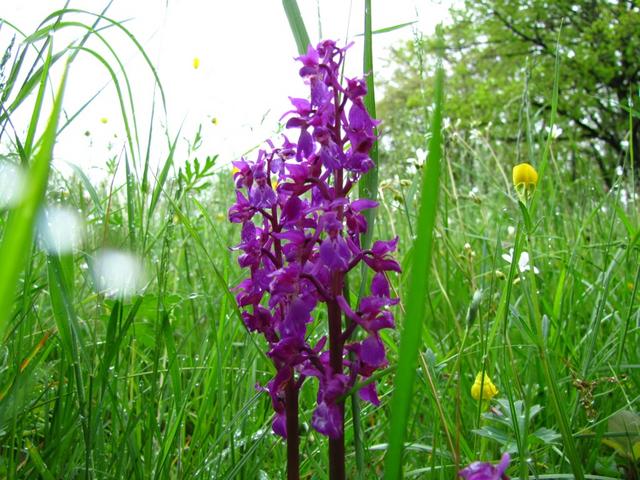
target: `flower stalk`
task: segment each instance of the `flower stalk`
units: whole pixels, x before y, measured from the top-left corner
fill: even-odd
[[[286,414],[287,453],[287,480],[299,480],[299,467],[300,463],[299,448],[298,402],[298,390],[295,385],[293,375],[288,384],[285,392]]]

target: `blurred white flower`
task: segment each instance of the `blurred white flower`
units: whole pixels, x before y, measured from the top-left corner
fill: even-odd
[[[421,148],[416,149],[416,164],[420,166],[424,164],[426,160],[427,156],[427,152]]]
[[[507,228],[507,232],[509,237],[513,237],[515,233],[515,227],[511,226],[508,226]]]
[[[79,247],[82,241],[84,230],[83,222],[77,213],[72,209],[68,207],[58,206],[50,206],[41,212],[38,222],[38,229],[43,247],[48,253],[60,255],[70,253]]]
[[[23,195],[26,184],[26,180],[24,172],[20,167],[10,162],[0,160],[0,209],[11,208],[19,203]]]
[[[623,166],[619,165],[615,167],[615,172],[617,176],[622,176],[624,172],[622,167]]]
[[[524,272],[528,271],[532,268],[529,264],[529,255],[527,251],[523,251],[520,255],[518,262],[518,268],[520,272]],[[509,249],[509,254],[503,254],[502,257],[504,260],[510,264],[513,262],[513,248]],[[535,274],[539,274],[539,270],[534,265],[533,270]]]
[[[554,124],[551,129],[551,135],[553,139],[557,139],[563,132],[563,129]]]
[[[95,257],[93,263],[94,276],[98,290],[108,296],[123,298],[127,298],[134,294],[143,286],[144,280],[144,269],[139,259],[134,255],[130,253],[111,249],[105,249],[98,252]]]

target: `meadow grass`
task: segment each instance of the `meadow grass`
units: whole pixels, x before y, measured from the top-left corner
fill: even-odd
[[[164,162],[152,173],[148,151],[157,134],[149,130],[146,146],[136,128],[132,88],[112,69],[118,89],[127,128],[127,155],[120,161],[127,178],[121,185],[112,178],[94,183],[79,171],[65,179],[54,172],[44,193],[55,134],[58,102],[50,118],[36,102],[31,122],[46,125],[38,141],[35,126],[1,139],[14,147],[13,161],[29,167],[29,194],[20,206],[0,214],[0,306],[0,478],[283,478],[286,464],[285,444],[271,433],[272,409],[267,394],[256,389],[273,375],[263,341],[245,330],[230,290],[242,276],[229,248],[238,242],[239,230],[226,222],[226,210],[233,201],[230,169],[222,162],[194,163],[206,153],[190,150],[190,158],[174,159],[178,136],[171,137]],[[503,451],[512,451],[511,476],[522,478],[619,478],[616,464],[633,468],[633,463],[603,443],[625,433],[611,428],[620,411],[638,411],[640,369],[638,294],[640,221],[636,202],[623,201],[623,190],[634,193],[634,181],[622,176],[609,192],[585,164],[582,175],[573,183],[554,152],[551,136],[537,139],[541,179],[533,208],[521,209],[510,181],[513,157],[495,157],[489,139],[468,140],[448,125],[443,131],[440,189],[429,174],[421,194],[421,174],[392,178],[382,166],[377,187],[379,202],[373,238],[400,237],[398,256],[405,272],[392,283],[403,302],[397,307],[398,331],[383,334],[391,366],[378,377],[382,407],[347,402],[347,477],[376,478],[382,476],[389,444],[390,479],[401,465],[406,478],[451,479],[460,467],[476,459],[497,460]],[[97,292],[94,255],[104,246],[134,252],[146,266],[146,283],[139,293],[123,300]],[[79,211],[87,223],[81,248],[71,254],[47,253],[33,237],[37,208],[57,201]],[[44,31],[28,37],[43,55],[24,83],[9,73],[1,121],[6,122],[17,105],[7,100],[27,98],[46,88],[48,65],[83,53],[77,46],[54,52]],[[307,381],[300,396],[302,478],[326,478],[327,440],[309,427],[317,386]],[[485,371],[500,391],[490,405],[473,399],[470,390],[477,373]],[[527,272],[502,258],[511,250],[530,254]],[[427,246],[432,230],[419,213],[422,202],[432,206],[433,245]],[[64,11],[47,20],[65,29],[64,17],[77,12]],[[415,280],[417,270],[429,266],[430,279]],[[405,395],[408,409],[396,406],[393,395]],[[410,352],[400,338],[406,334],[417,350]],[[86,25],[87,36],[99,31],[101,23]],[[351,296],[358,298],[360,282],[352,281]],[[125,28],[100,16],[95,20]],[[17,59],[13,68],[29,69]],[[188,160],[190,169],[174,167]],[[464,158],[448,154],[465,150]]]

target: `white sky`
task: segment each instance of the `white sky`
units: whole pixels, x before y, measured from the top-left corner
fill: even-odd
[[[306,96],[306,89],[297,74],[296,47],[280,0],[115,0],[107,15],[116,20],[131,19],[124,24],[141,43],[156,66],[167,97],[168,133],[173,138],[182,124],[181,137],[192,139],[200,123],[204,141],[198,157],[219,153],[222,163],[229,162],[272,135],[283,112],[289,109],[288,96]],[[78,164],[93,177],[99,176],[107,159],[121,152],[125,139],[115,90],[104,68],[88,54],[81,54],[71,67],[64,105],[68,114],[72,114],[100,88],[107,85],[101,94],[59,138],[55,153],[58,166],[62,160]],[[362,37],[353,37],[363,31],[363,0],[298,0],[312,43],[318,42],[319,11],[323,38],[356,41],[347,57],[346,76],[360,75],[362,71]],[[142,145],[146,144],[154,85],[148,68],[127,37],[113,28],[102,32],[120,56],[131,81]],[[418,31],[432,32],[436,24],[445,19],[450,1],[408,0],[373,0],[373,30],[416,20]],[[65,5],[61,0],[0,0],[0,18],[8,20],[28,34],[52,11]],[[410,27],[374,36],[374,67],[381,75],[389,46],[413,38],[414,30]],[[167,153],[166,142],[163,132],[164,116],[157,108],[158,120],[151,157],[156,166]],[[101,0],[72,0],[70,7],[99,12],[107,3]],[[54,46],[59,49],[84,34],[81,29],[67,29],[67,34],[59,37]],[[20,133],[25,130],[31,111],[26,105],[12,120]],[[0,52],[8,45],[10,29],[5,25],[0,32]],[[107,56],[107,50],[94,38],[88,45]],[[185,155],[186,141],[181,141],[176,162],[181,163]],[[77,14],[66,18],[91,24],[91,17]],[[199,69],[193,69],[194,56],[200,59]],[[211,123],[213,116],[219,120],[217,126]],[[109,119],[105,125],[100,121],[102,117]]]

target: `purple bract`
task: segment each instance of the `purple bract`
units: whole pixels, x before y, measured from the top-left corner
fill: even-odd
[[[317,403],[312,422],[316,430],[332,438],[343,435],[343,407],[340,398],[356,384],[388,364],[379,330],[395,327],[390,307],[399,302],[392,295],[386,272],[400,272],[400,266],[392,256],[398,241],[376,241],[370,249],[362,249],[361,238],[368,228],[363,210],[375,208],[377,203],[367,199],[350,199],[350,193],[361,176],[374,166],[368,153],[376,139],[374,129],[378,122],[369,116],[363,102],[367,87],[362,79],[347,79],[345,86],[339,82],[340,72],[346,48],[340,48],[327,39],[298,59],[302,64],[300,75],[310,87],[310,99],[291,98],[293,109],[285,114],[287,128],[295,132],[293,142],[285,136],[281,146],[260,150],[254,161],[243,159],[233,162],[237,201],[229,210],[229,221],[242,224],[241,241],[235,248],[241,252],[237,262],[251,273],[233,289],[248,330],[262,333],[269,344],[268,355],[276,365],[277,373],[267,386],[276,415],[273,427],[275,433],[286,437],[285,390],[292,385],[298,390],[307,377],[316,377],[319,385]],[[369,292],[356,307],[351,307],[345,293],[345,276],[364,261],[374,273]],[[320,303],[326,304],[329,318],[328,337],[307,332]],[[379,404],[374,382],[358,391],[363,400]],[[363,332],[359,340],[354,337],[358,326]]]

